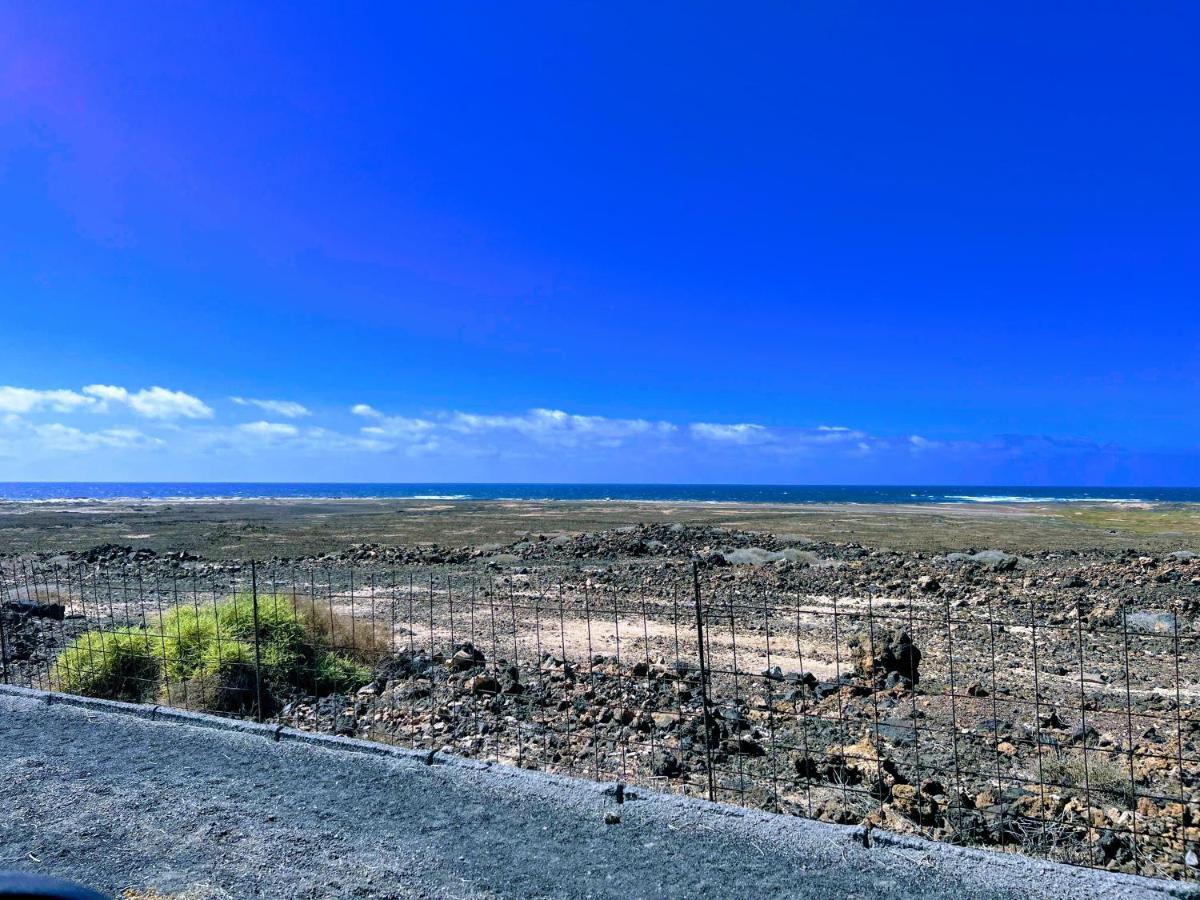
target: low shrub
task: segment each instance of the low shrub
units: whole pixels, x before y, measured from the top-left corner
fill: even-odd
[[[52,681],[57,690],[85,696],[137,702],[152,698],[160,688],[161,664],[145,629],[125,628],[112,631],[91,631],[79,636],[57,656],[52,671]]]
[[[166,683],[166,695],[173,704],[181,701],[185,707],[218,712],[248,714],[255,709],[258,695],[254,649],[252,645],[237,641],[208,644],[196,666],[177,683]],[[273,678],[274,674],[264,660],[261,666],[264,713],[272,711],[277,704],[277,692],[284,686]]]
[[[61,690],[94,696],[141,700],[160,694],[170,703],[204,710],[245,714],[254,710],[258,696],[256,672],[260,673],[264,714],[288,697],[307,692],[320,695],[351,690],[371,678],[367,662],[378,662],[378,643],[364,638],[364,647],[344,650],[334,647],[330,639],[348,627],[332,609],[329,616],[314,615],[282,597],[259,597],[257,629],[258,641],[256,661],[254,604],[250,596],[239,595],[206,607],[177,606],[144,629],[126,629],[110,632],[88,631],[62,653],[55,664]]]

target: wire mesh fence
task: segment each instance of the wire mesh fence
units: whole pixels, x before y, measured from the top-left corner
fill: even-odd
[[[420,567],[243,565],[55,566],[17,560],[1,565],[0,655],[5,683],[206,711],[579,776],[637,784],[775,811],[1162,877],[1194,878],[1200,871],[1199,633],[1178,614],[1148,616],[1130,607],[1085,611],[1078,603],[951,601],[930,584],[896,597],[868,591],[839,596],[783,593],[689,565],[665,566],[636,581],[550,568],[512,573]]]

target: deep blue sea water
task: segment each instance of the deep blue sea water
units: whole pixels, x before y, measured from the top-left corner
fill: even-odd
[[[388,484],[310,483],[206,483],[0,482],[0,500],[38,502],[81,499],[112,500],[194,500],[236,498],[364,498],[474,500],[502,499],[611,500],[767,503],[923,503],[1008,503],[1124,501],[1165,503],[1200,502],[1200,488],[1102,488],[995,486],[907,486],[551,484],[392,483]]]

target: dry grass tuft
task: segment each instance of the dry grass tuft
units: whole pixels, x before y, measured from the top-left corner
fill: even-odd
[[[349,613],[337,607],[330,598],[307,598],[298,596],[291,599],[291,605],[306,631],[331,650],[364,665],[374,666],[391,654],[391,636],[382,623],[358,620]]]
[[[1067,788],[1071,794],[1082,796],[1089,792],[1095,799],[1130,807],[1135,801],[1135,786],[1131,780],[1129,768],[1116,754],[1100,751],[1087,752],[1070,751],[1044,756],[1042,764],[1042,775],[1047,783]]]

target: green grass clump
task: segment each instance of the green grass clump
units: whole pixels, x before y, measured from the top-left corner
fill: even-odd
[[[254,602],[251,597],[240,595],[208,607],[177,606],[143,629],[85,633],[61,653],[54,666],[59,690],[102,697],[143,700],[158,694],[170,703],[215,711],[247,713],[254,709],[258,696],[256,672],[260,673],[264,712],[270,711],[282,698],[301,693],[326,694],[350,690],[370,680],[368,662],[376,661],[376,644],[364,639],[364,646],[345,651],[330,641],[338,633],[338,614],[318,617],[281,597],[259,597],[257,629],[258,641],[256,662]]]
[[[59,690],[80,695],[134,702],[139,702],[155,696],[160,686],[161,670],[159,661],[152,651],[148,633],[141,629],[125,628],[109,632],[93,631],[81,635],[59,654],[53,668],[54,683]]]

